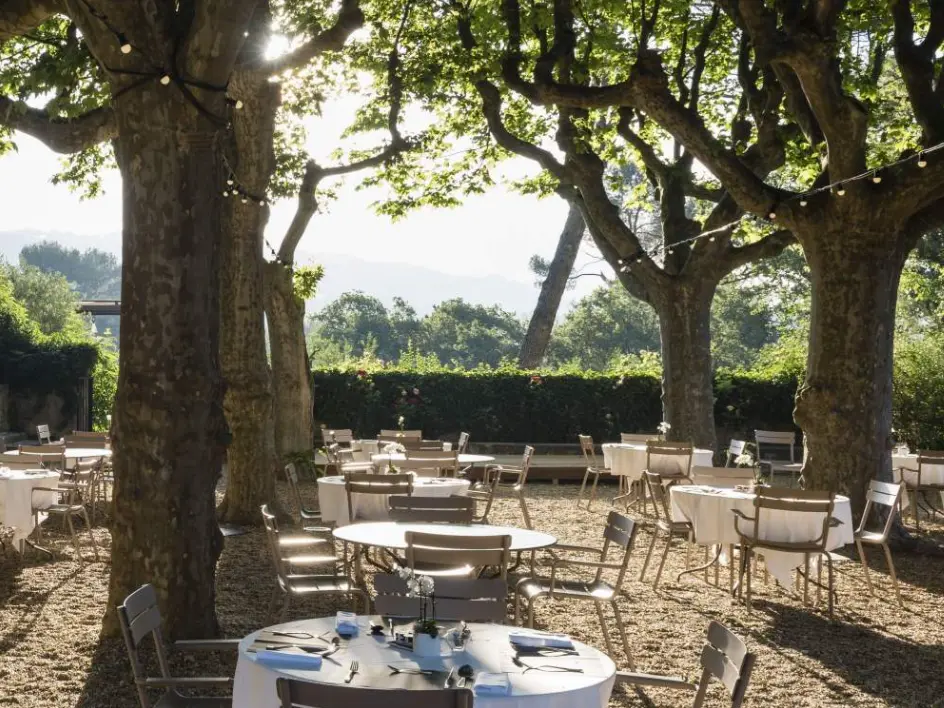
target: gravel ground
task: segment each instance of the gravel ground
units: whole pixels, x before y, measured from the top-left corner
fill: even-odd
[[[788,592],[756,580],[754,612],[732,601],[724,589],[726,574],[721,575],[721,589],[690,575],[676,583],[674,574],[685,566],[681,543],[670,555],[659,591],[637,580],[650,535],[644,529],[638,534],[621,605],[638,669],[694,678],[708,621],[719,619],[745,638],[758,657],[746,706],[944,706],[944,616],[940,611],[944,587],[944,558],[899,554],[895,558],[906,608],[898,608],[879,553],[869,555],[880,597],[870,598],[858,562],[837,563],[838,608],[831,623],[824,610],[806,607]],[[59,552],[55,563],[31,554],[21,563],[10,553],[0,559],[0,706],[38,706],[131,707],[137,705],[126,656],[120,643],[98,640],[107,594],[108,562],[75,564],[67,537],[50,528],[44,541]],[[273,581],[263,534],[256,530],[226,539],[218,573],[218,612],[225,636],[241,636],[267,623],[265,613]],[[536,485],[530,491],[530,508],[536,527],[557,535],[563,542],[597,545],[612,491],[606,489],[591,513],[575,507],[575,487]],[[538,602],[535,626],[564,632],[604,649],[594,608],[583,603]],[[176,662],[178,672],[200,671],[232,675],[234,660],[205,658]],[[343,600],[302,601],[293,608],[292,617],[334,614]],[[691,706],[691,695],[652,689],[647,694],[656,706]],[[494,523],[522,525],[516,503],[497,501],[490,521]],[[648,704],[634,692],[616,688],[610,706],[640,706]],[[706,706],[726,705],[716,683]],[[107,529],[97,526],[94,535],[104,549],[110,544]],[[944,542],[944,526],[931,527],[935,539]],[[626,669],[625,657],[618,650],[616,662]]]

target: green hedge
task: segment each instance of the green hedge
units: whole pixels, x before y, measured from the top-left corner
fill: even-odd
[[[395,370],[367,372],[314,370],[316,420],[330,427],[352,427],[359,435],[372,436],[381,428],[396,428],[398,417],[403,414],[406,428],[418,428],[431,437],[453,437],[466,430],[477,441],[547,443],[576,442],[577,433],[591,434],[597,441],[618,438],[620,432],[654,431],[662,418],[660,379],[652,374],[619,375],[598,373],[533,375],[527,372],[500,370],[444,371],[420,373]],[[795,377],[766,382],[749,376],[719,374],[717,382],[716,425],[727,435],[743,435],[757,427],[788,429],[792,427],[793,396],[797,386]],[[413,388],[419,389],[419,397],[412,395]]]

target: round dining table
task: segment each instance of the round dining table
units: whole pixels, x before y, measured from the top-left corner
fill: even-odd
[[[358,616],[358,631],[350,638],[341,638],[338,651],[304,668],[287,668],[284,655],[293,651],[265,651],[266,642],[288,642],[293,640],[272,632],[300,633],[299,643],[325,645],[336,637],[334,617],[299,620],[266,628],[241,639],[233,689],[233,708],[256,708],[279,705],[275,681],[285,678],[323,684],[344,685],[353,661],[358,662],[357,671],[348,684],[353,701],[359,688],[412,690],[416,692],[416,707],[423,707],[422,691],[443,688],[452,668],[470,667],[473,675],[466,687],[474,690],[474,708],[606,708],[615,680],[616,667],[609,657],[593,647],[574,641],[575,655],[521,655],[515,664],[516,650],[509,640],[510,633],[519,629],[512,626],[470,623],[468,638],[460,648],[445,638],[440,656],[417,657],[408,649],[397,646],[387,632],[381,635],[371,634],[369,617]],[[506,674],[510,688],[506,695],[486,695],[475,688],[475,677],[481,674]]]
[[[612,475],[625,477],[630,483],[641,479],[647,466],[647,447],[645,443],[607,443],[602,445],[604,465]],[[707,467],[712,466],[713,450],[697,448],[693,452],[691,465]]]
[[[406,462],[406,457],[404,453],[380,453],[371,455],[370,460],[376,467],[381,468],[389,466],[392,462],[395,467],[399,463]],[[463,468],[477,464],[483,464],[494,462],[495,456],[463,453],[457,455],[458,467]]]
[[[324,522],[335,523],[338,527],[350,524],[344,476],[328,476],[319,478],[317,482],[319,505]],[[470,480],[453,478],[429,478],[414,476],[412,495],[422,497],[445,497],[464,494],[469,490]],[[387,504],[388,496],[381,494],[354,494],[351,499],[357,519],[380,520],[389,520],[389,512]]]
[[[672,521],[692,523],[696,544],[706,546],[718,545],[722,547],[740,544],[740,539],[735,524],[734,509],[751,518],[755,515],[754,502],[756,495],[747,491],[699,485],[678,484],[670,487],[671,511]],[[764,509],[760,529],[765,539],[776,541],[796,541],[814,539],[821,533],[824,515],[782,510]],[[849,497],[836,494],[833,517],[841,523],[828,529],[825,550],[831,551],[853,542],[854,528]],[[804,562],[801,554],[762,549],[761,553],[771,574],[785,587],[790,587],[790,573]],[[742,531],[753,533],[753,523],[741,520],[740,525]]]
[[[35,519],[33,509],[42,509],[57,503],[59,497],[56,492],[41,491],[34,494],[33,489],[37,487],[55,488],[59,483],[60,472],[40,469],[34,470],[11,470],[0,466],[0,525],[13,529],[13,546],[19,548],[21,544],[33,531]]]
[[[496,536],[509,535],[511,539],[510,551],[514,552],[535,550],[552,546],[558,541],[553,535],[531,529],[481,524],[435,524],[386,521],[350,524],[333,530],[333,535],[340,540],[364,546],[370,546],[395,550],[403,550],[407,547],[405,535],[407,531],[413,531],[433,534],[467,536]]]

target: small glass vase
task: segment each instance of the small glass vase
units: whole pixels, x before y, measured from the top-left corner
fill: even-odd
[[[425,657],[434,657],[441,656],[442,652],[442,641],[437,630],[437,635],[432,636],[427,633],[414,630],[413,641],[413,651],[415,655]]]

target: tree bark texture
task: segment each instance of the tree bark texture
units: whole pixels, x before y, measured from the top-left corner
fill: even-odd
[[[576,259],[585,229],[584,219],[578,208],[570,203],[566,221],[559,238],[558,244],[547,275],[542,285],[519,355],[519,367],[528,369],[538,367],[545,356],[562,297],[565,290]]]
[[[891,479],[890,450],[894,327],[899,280],[908,251],[899,234],[884,230],[873,232],[851,226],[842,233],[827,230],[813,234],[798,234],[813,274],[809,350],[806,377],[797,395],[795,421],[804,430],[806,443],[804,477],[810,487],[848,493],[857,514],[864,508],[864,495],[870,478]]]
[[[656,308],[660,322],[662,365],[662,395],[664,418],[672,426],[667,437],[672,440],[690,441],[698,447],[716,450],[716,438],[714,420],[714,398],[710,324],[711,320],[711,305],[717,283],[707,278],[699,278],[696,284],[677,282],[664,288]]]
[[[261,524],[260,506],[265,503],[278,510],[274,481],[277,468],[273,428],[273,399],[265,336],[265,305],[263,263],[263,235],[268,216],[268,206],[260,205],[258,200],[232,196],[226,200],[222,279],[222,301],[221,364],[226,386],[224,408],[231,435],[227,456],[227,486],[219,511],[220,519],[233,524]],[[262,76],[236,73],[229,88],[245,105],[233,118],[235,155],[232,164],[241,186],[257,197],[264,195],[274,166],[273,137],[276,112],[279,104],[279,87]]]
[[[294,453],[311,451],[313,442],[313,403],[304,328],[305,302],[295,294],[291,270],[277,262],[266,262],[265,267],[266,297],[266,313],[269,329],[273,387],[275,400],[274,411],[276,451],[280,458]]]
[[[120,376],[112,430],[115,474],[111,572],[104,632],[118,631],[114,607],[143,583],[152,583],[158,588],[165,625],[172,636],[213,636],[218,629],[215,611],[215,566],[223,544],[216,520],[214,491],[220,474],[223,430],[222,389],[219,361],[220,176],[218,167],[220,130],[194,111],[179,95],[154,82],[126,94],[115,105],[119,136],[115,142],[124,193],[120,353]]]

